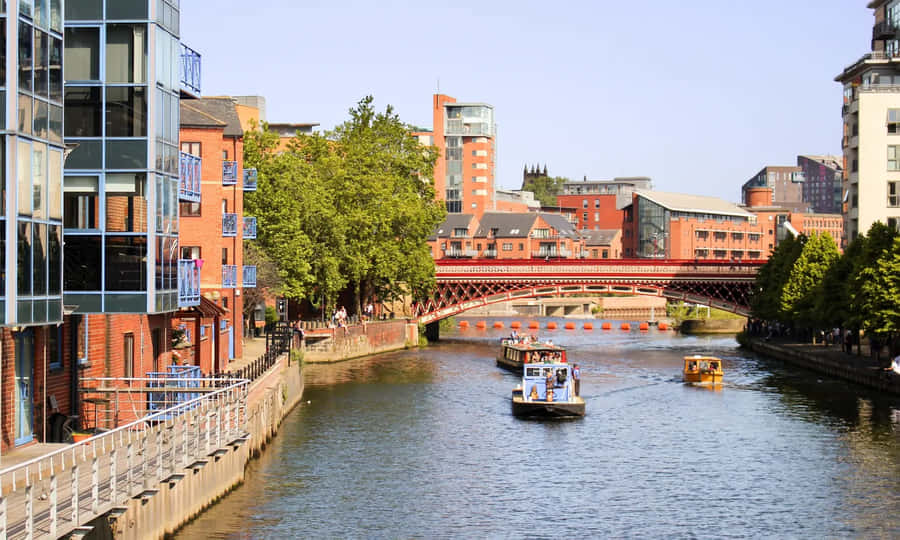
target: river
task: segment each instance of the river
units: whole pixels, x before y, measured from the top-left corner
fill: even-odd
[[[510,330],[472,329],[447,331],[437,345],[336,364],[305,366],[305,402],[286,418],[279,433],[260,458],[250,463],[244,484],[179,532],[176,538],[447,538],[764,537],[797,538],[900,537],[900,401],[740,350],[732,337],[686,337],[669,332],[540,330],[540,335],[568,348],[570,361],[580,363],[588,416],[580,420],[549,422],[519,420],[510,415],[509,394],[518,377],[494,367],[499,338]],[[697,353],[722,357],[726,384],[718,391],[681,383],[682,356]]]

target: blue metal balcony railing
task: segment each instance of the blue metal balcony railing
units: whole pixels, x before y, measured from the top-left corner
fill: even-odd
[[[257,238],[257,217],[243,217],[243,239],[253,239]]]
[[[202,159],[187,153],[180,152],[180,172],[179,199],[184,201],[193,202],[201,202],[201,169]]]
[[[257,266],[243,266],[243,278],[242,283],[244,288],[255,288],[257,284]]]
[[[222,237],[237,237],[237,213],[224,213],[222,219]]]
[[[222,288],[236,288],[237,284],[237,266],[233,265],[223,265],[222,270]]]
[[[253,168],[244,169],[243,174],[243,191],[257,191],[258,174],[257,169]]]
[[[238,178],[238,165],[236,161],[222,161],[223,169],[223,185],[236,185]]]
[[[185,307],[200,305],[200,266],[197,260],[191,259],[180,259],[178,262],[178,279],[179,297],[178,299],[179,307]]]
[[[181,65],[181,86],[184,91],[199,97],[201,94],[201,55],[186,45],[182,44]]]

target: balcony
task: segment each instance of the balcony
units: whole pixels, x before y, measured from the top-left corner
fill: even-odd
[[[258,174],[257,169],[253,168],[244,169],[243,174],[243,191],[256,191],[257,189]]]
[[[257,239],[257,217],[243,217],[243,239]]]
[[[201,200],[201,171],[202,159],[187,153],[180,152],[180,170],[179,199],[183,201],[199,203]]]
[[[238,178],[238,165],[237,161],[222,161],[223,177],[223,185],[236,185]]]
[[[181,90],[186,93],[194,97],[201,97],[201,55],[192,49],[182,43],[181,64]]]
[[[484,258],[497,258],[498,254],[496,249],[486,249],[488,250],[484,250],[483,255]]]
[[[444,256],[448,258],[471,258],[477,256],[477,250],[467,249],[450,248],[444,252]]]
[[[542,249],[532,253],[532,258],[568,258],[572,256],[572,252],[566,249],[554,250],[548,250]]]
[[[224,213],[222,219],[222,237],[237,237],[237,213]]]
[[[898,29],[892,21],[888,20],[883,20],[874,25],[872,40],[887,40],[896,39],[898,33]]]
[[[236,288],[237,284],[237,266],[233,265],[222,265],[222,288]]]
[[[242,286],[245,288],[255,288],[257,285],[257,266],[243,266],[243,275]]]
[[[196,306],[200,304],[200,267],[202,263],[198,260],[192,259],[181,259],[178,262],[179,267],[178,274],[179,297],[178,301],[179,307],[185,307]]]

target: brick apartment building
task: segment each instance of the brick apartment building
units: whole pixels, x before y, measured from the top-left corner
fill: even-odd
[[[470,214],[452,214],[436,228],[435,233],[429,240],[434,259],[455,258],[522,259],[538,258],[547,259],[574,258],[583,256],[583,241],[581,236],[565,218],[555,214],[535,213],[492,212],[483,214],[480,218]]]
[[[632,193],[637,189],[649,190],[653,188],[651,179],[644,177],[634,177],[632,178],[619,178],[609,181],[594,181],[570,182],[563,185],[562,193],[557,196],[557,203],[560,207],[576,209],[577,226],[578,230],[594,230],[623,229],[624,217],[624,208],[632,203]]]

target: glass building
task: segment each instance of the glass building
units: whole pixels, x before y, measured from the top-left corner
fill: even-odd
[[[64,152],[62,126],[63,120],[63,27],[62,0],[21,0],[17,2],[0,1],[0,17],[3,21],[2,48],[0,101],[5,105],[0,111],[4,131],[0,151],[3,175],[3,200],[0,233],[2,263],[0,324],[7,326],[28,326],[61,323],[63,318],[62,283],[62,185]]]
[[[78,313],[168,313],[178,308],[179,99],[183,71],[179,35],[179,0],[70,0],[65,3],[65,144],[72,150],[66,162],[63,195],[65,244],[64,301]]]

